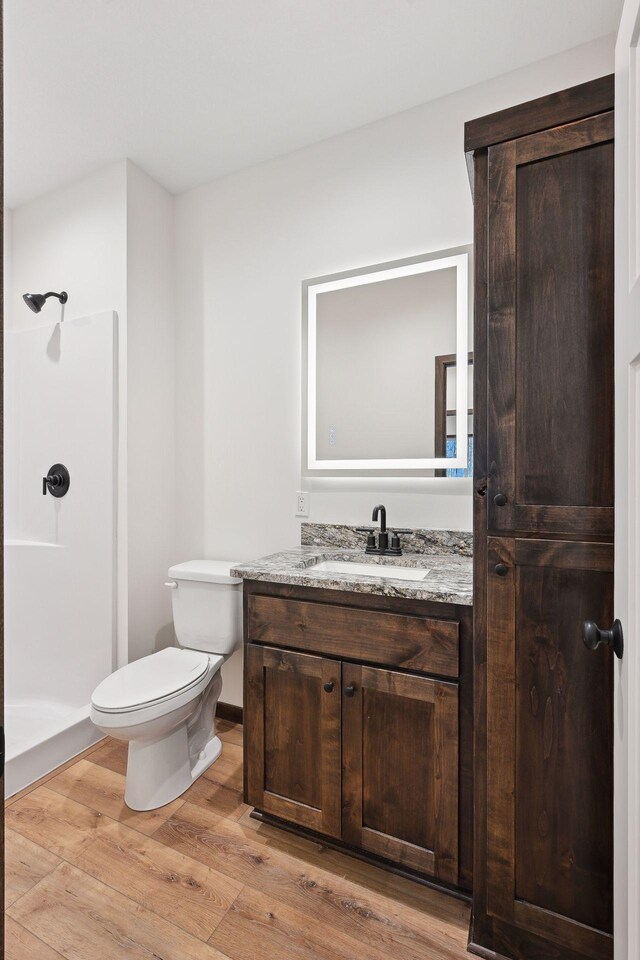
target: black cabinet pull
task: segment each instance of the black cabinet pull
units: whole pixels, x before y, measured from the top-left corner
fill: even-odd
[[[334,683],[333,681],[329,681],[325,683],[323,687],[325,692],[330,693],[333,691],[334,687]]]
[[[617,657],[621,659],[623,655],[624,647],[624,642],[622,626],[620,620],[615,620],[612,628],[605,630],[600,629],[594,621],[584,621],[582,628],[583,642],[588,649],[593,650],[597,649],[601,644],[610,645]]]
[[[508,567],[503,563],[498,563],[495,567],[495,573],[499,576],[503,577],[507,575],[508,571]]]
[[[503,493],[499,493],[495,495],[493,501],[495,505],[500,507],[506,505],[507,501],[507,497]]]
[[[350,697],[350,698],[354,696],[356,689],[356,688],[355,684],[349,684],[345,689],[345,696]]]

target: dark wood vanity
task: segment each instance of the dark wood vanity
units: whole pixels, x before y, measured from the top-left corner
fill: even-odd
[[[246,580],[244,586],[245,677],[245,799],[261,815],[312,833],[442,885],[469,891],[472,878],[472,608],[468,605],[408,599]]]

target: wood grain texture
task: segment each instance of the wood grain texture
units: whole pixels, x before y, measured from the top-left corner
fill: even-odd
[[[614,111],[608,112],[557,128],[552,128],[541,133],[521,138],[516,141],[516,164],[523,164],[583,149],[588,146],[613,140],[614,134]]]
[[[567,89],[551,95],[535,99],[489,115],[469,121],[465,125],[465,153],[481,150],[498,143],[566,124],[587,117],[612,110],[614,105],[614,75],[609,75]]]
[[[612,621],[613,580],[610,572],[588,568],[589,549],[581,544],[560,544],[557,553],[562,562],[556,566],[548,565],[545,551],[537,559],[524,543],[526,563],[518,563],[518,542],[501,538],[489,538],[488,725],[489,743],[500,743],[500,750],[489,750],[488,784],[489,876],[489,910],[495,917],[601,960],[611,955],[612,905],[612,659],[610,650],[586,651],[581,639],[581,623],[586,619]],[[508,565],[507,575],[499,578],[491,569],[498,561]],[[574,564],[566,562],[573,551]]]
[[[304,864],[279,850],[256,843],[240,824],[216,818],[191,804],[185,804],[177,814],[163,825],[156,835],[157,839],[233,877],[239,881],[325,924],[328,937],[334,928],[357,938],[363,946],[392,951],[396,956],[446,958],[462,956],[459,939],[465,940],[466,930],[462,933],[459,919],[451,918],[434,929],[433,912],[425,895],[425,911],[408,910],[401,903],[358,886],[330,872]]]
[[[225,960],[219,951],[71,865],[63,863],[38,885],[10,908],[9,916],[69,960],[150,960],[153,956],[165,960]]]
[[[259,809],[330,836],[340,837],[341,833],[340,811],[341,807],[340,790],[341,669],[339,661],[250,644],[246,650],[247,692],[246,704],[248,744],[246,800]]]
[[[13,830],[5,830],[5,909],[27,892],[60,863],[60,858]]]
[[[373,960],[389,960],[383,951],[370,947],[363,950],[360,941],[334,928],[329,934],[326,926],[307,913],[292,908],[255,890],[245,887],[210,939],[210,943],[236,960],[254,960],[258,957],[289,957],[298,960],[352,960],[356,956]]]
[[[143,836],[118,823],[111,823],[101,834],[99,838],[75,860],[76,866],[100,881],[200,939],[208,939],[241,890],[241,884],[190,857],[171,851],[151,838]]]
[[[251,595],[248,604],[248,638],[250,642],[315,651],[330,656],[344,655],[345,637],[349,638],[350,659],[377,663],[457,678],[459,670],[459,623],[452,620],[400,615],[333,605],[328,603],[312,603],[295,600],[284,601],[278,598]]]
[[[3,960],[59,960],[63,956],[12,919],[8,917],[5,919],[4,932],[5,938]]]
[[[72,860],[86,849],[97,837],[100,831],[109,820],[97,811],[48,789],[47,787],[40,787],[4,810],[6,827],[11,829],[63,859]]]
[[[518,141],[507,143],[489,149],[489,380],[491,384],[487,454],[492,467],[489,479],[489,528],[495,532],[572,533],[583,537],[613,535],[613,148],[611,123],[592,118],[581,122],[579,144],[588,139],[591,146],[559,153],[563,133],[571,144],[576,138],[573,125],[555,132],[558,143],[549,143],[550,133],[527,138],[527,157],[537,150],[535,163],[518,163]],[[496,494],[507,496],[506,505],[494,504]]]
[[[611,697],[607,673],[612,663],[590,662],[579,636],[580,619],[610,615],[602,602],[614,555],[610,541],[613,527],[612,387],[612,87],[600,82],[489,118],[483,127],[487,138],[475,154],[475,461],[474,556],[476,801],[474,903],[471,938],[474,948],[524,960],[571,959],[610,956],[607,913],[611,884],[607,877],[609,799]],[[594,805],[603,803],[600,833],[596,834]],[[493,571],[498,560],[510,567],[502,580]],[[493,505],[496,493],[507,495],[506,507]],[[594,703],[603,723],[590,723]],[[596,785],[599,770],[604,797]]]
[[[85,804],[102,804],[105,783],[96,761],[81,765],[82,777],[68,776],[69,785],[84,780],[82,803],[41,787],[15,805],[26,828],[51,834],[54,844],[74,858],[73,866],[13,830],[16,895],[7,918],[7,960],[97,960],[126,958],[130,960],[216,960],[276,956],[289,960],[355,956],[379,960],[391,953],[399,959],[424,957],[463,960],[469,911],[466,904],[312,841],[249,818],[247,809],[237,822],[227,817],[224,805],[214,807],[220,785],[208,780],[204,786],[215,791],[202,807],[189,801],[181,803],[170,821],[165,818],[152,837],[100,813]],[[114,776],[122,746],[106,741],[97,757],[105,762],[103,770]]]
[[[456,709],[458,765],[454,790],[458,796],[457,809],[452,812],[457,819],[457,866],[445,868],[443,859],[440,869],[450,877],[457,875],[453,883],[463,889],[470,890],[472,878],[473,744],[473,697],[472,610],[468,607],[394,598],[369,596],[322,590],[323,600],[317,601],[318,590],[277,584],[244,582],[245,624],[245,702],[263,703],[263,710],[255,710],[255,721],[246,724],[245,776],[248,781],[256,744],[264,738],[264,715],[275,713],[277,708],[264,706],[264,684],[261,672],[252,670],[251,659],[256,657],[250,637],[249,611],[256,602],[273,598],[281,601],[284,608],[291,601],[314,607],[326,607],[333,611],[347,609],[357,615],[379,613],[388,615],[377,619],[379,630],[397,622],[397,618],[445,622],[449,616],[459,635],[459,672]],[[371,827],[369,853],[400,863],[410,870],[426,871],[433,879],[435,859],[429,854],[419,855],[420,845],[405,838],[405,845],[391,850],[395,842],[391,836]],[[265,800],[254,796],[251,802],[262,812],[286,821],[292,815],[292,821],[305,830],[320,833],[314,805],[301,805],[297,811],[291,799],[269,799],[270,809],[266,809]],[[342,770],[342,810],[353,809],[362,788],[352,767],[363,764],[361,757],[356,764],[349,763]],[[352,636],[344,630],[333,648],[342,659],[343,672],[352,664],[353,650]],[[386,676],[395,676],[394,683],[403,684],[407,691],[421,679],[394,671],[378,671],[371,667],[381,683]],[[379,650],[393,643],[378,632],[376,639]],[[307,639],[309,651],[316,652],[317,637],[312,632]],[[352,758],[357,757],[356,736],[349,749]],[[342,737],[343,747],[350,734],[343,722]],[[259,777],[264,775],[262,761],[258,758],[256,765]],[[345,836],[343,823],[343,835],[348,846],[356,846],[358,842]],[[350,709],[343,696],[343,711]],[[405,731],[405,742],[412,741]],[[374,611],[367,609],[370,603],[375,607]]]
[[[458,691],[455,685],[380,669],[343,663],[343,687],[354,686],[355,694],[343,703],[343,834],[348,843],[453,884],[458,881]]]

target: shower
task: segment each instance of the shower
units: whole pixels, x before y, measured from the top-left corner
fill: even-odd
[[[61,293],[49,292],[42,294],[27,293],[23,295],[23,299],[25,302],[34,313],[39,313],[45,304],[47,299],[51,297],[56,297],[63,306],[67,302],[68,298],[67,292],[63,291]]]

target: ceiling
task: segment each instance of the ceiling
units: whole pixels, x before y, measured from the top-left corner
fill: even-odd
[[[462,88],[615,31],[623,0],[388,0],[5,0],[5,189],[7,205],[13,207],[82,176],[115,159],[130,158],[174,193]]]

